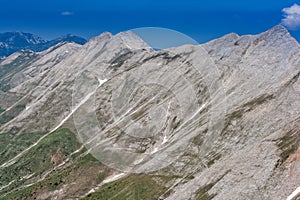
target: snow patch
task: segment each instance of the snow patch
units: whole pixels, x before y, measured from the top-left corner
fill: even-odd
[[[179,129],[185,125],[193,119],[200,113],[201,113],[204,108],[206,107],[206,103],[202,105],[192,116],[181,125],[180,126],[178,129]]]
[[[89,191],[88,193],[83,196],[84,197],[92,193],[93,193],[98,190],[105,184],[115,181],[127,175],[124,173],[118,173],[120,174],[115,174],[108,177],[104,180],[97,186]]]
[[[34,173],[27,175],[22,177],[21,180],[24,180],[29,179],[36,174]]]
[[[104,184],[112,182],[117,180],[125,176],[127,174],[123,173],[118,173],[120,174],[116,174],[108,177],[102,182]]]
[[[108,81],[107,79],[103,79],[103,80],[98,78],[99,86],[99,87],[104,84],[104,83]]]
[[[144,161],[144,158],[141,158],[141,159],[134,161],[134,163],[132,164],[137,165]]]
[[[26,109],[26,111],[30,109],[31,106],[26,106],[25,111]]]
[[[162,144],[164,144],[168,142],[168,137],[165,135],[163,139]]]
[[[65,118],[53,129],[50,131],[52,132],[56,131],[61,126],[74,114],[74,111],[75,113],[78,109],[80,107],[96,92],[94,91],[90,93],[77,105]]]
[[[163,140],[161,144],[163,145],[163,144],[167,143],[169,139],[168,138],[167,133],[165,132]],[[167,114],[167,118],[170,114],[171,101],[170,101],[168,105]]]
[[[1,187],[0,186],[0,191],[8,187],[13,183],[16,181],[14,180],[12,181],[6,185]]]
[[[298,197],[296,196],[300,194],[300,187],[298,187],[291,195],[287,197],[287,200],[292,200],[296,197]]]
[[[154,147],[154,150],[150,153],[152,154],[156,153],[158,150],[157,146],[155,149]]]

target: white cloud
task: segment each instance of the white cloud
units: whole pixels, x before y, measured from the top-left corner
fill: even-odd
[[[74,14],[74,13],[69,11],[65,11],[60,14],[64,16],[69,16]]]
[[[282,19],[282,24],[287,27],[287,28],[291,30],[295,30],[299,28],[300,28],[300,6],[298,4],[294,4],[293,6],[285,8],[281,11],[284,13],[284,19]]]

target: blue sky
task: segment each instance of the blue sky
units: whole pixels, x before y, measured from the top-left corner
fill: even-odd
[[[174,0],[131,0],[127,1],[121,0],[29,0],[0,0],[0,32],[13,31],[18,30],[37,34],[47,39],[51,39],[69,33],[76,34],[88,38],[95,36],[105,31],[115,33],[141,27],[161,27],[176,30],[188,35],[201,43],[221,36],[227,33],[234,32],[241,34],[255,34],[266,30],[282,22],[283,18],[289,17],[295,20],[295,16],[286,16],[293,13],[294,9],[286,10],[284,17],[283,9],[293,6],[296,3],[300,5],[300,1],[280,0],[231,0],[226,1],[222,0],[205,1],[197,0],[186,0],[182,1]],[[293,36],[300,41],[300,28],[296,26],[294,27],[289,27]],[[300,8],[299,10],[299,21],[300,25]]]

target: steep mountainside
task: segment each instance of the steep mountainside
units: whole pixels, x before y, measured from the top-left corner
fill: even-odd
[[[20,50],[31,50],[37,52],[43,51],[59,43],[64,42],[72,42],[83,45],[87,42],[86,40],[80,37],[70,34],[58,38],[53,40],[48,41],[43,39],[40,37],[29,33],[25,33],[17,31],[18,32],[14,32],[0,33],[0,59]]]
[[[202,45],[188,45],[159,51],[155,51],[132,32],[126,32],[115,35],[104,33],[81,46],[73,43],[60,43],[43,52],[21,51],[13,54],[0,62],[0,138],[0,195],[2,199],[176,199],[287,199],[296,199],[299,194],[296,189],[300,186],[299,170],[300,160],[300,79],[300,46],[283,26],[277,26],[261,34],[241,36],[230,34]]]

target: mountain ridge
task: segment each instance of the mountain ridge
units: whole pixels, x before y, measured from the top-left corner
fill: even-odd
[[[40,53],[26,51],[19,58],[13,55],[8,65],[0,63],[0,80],[7,81],[18,73],[23,77],[33,71],[33,76],[2,91],[0,98],[1,116],[0,134],[7,140],[1,152],[0,169],[0,194],[11,198],[32,197],[39,199],[47,198],[72,199],[82,197],[89,199],[108,199],[114,196],[121,199],[131,198],[154,199],[285,199],[297,188],[299,181],[297,168],[300,164],[299,153],[300,113],[299,98],[300,94],[299,67],[300,48],[282,27],[275,27],[261,34],[241,36],[231,34],[201,45],[186,45],[158,51],[154,50],[131,33],[123,33],[115,35],[105,33],[91,40],[82,46],[72,43],[60,44]],[[29,134],[33,139],[17,148],[10,148],[22,140]],[[5,72],[6,67],[14,66],[19,70]],[[41,166],[42,171],[37,170],[35,166]],[[66,54],[62,53],[69,49],[73,50]],[[5,101],[4,95],[11,101]],[[16,171],[19,178],[12,173]],[[92,172],[89,176],[86,171]],[[65,141],[64,137],[71,139]]]

